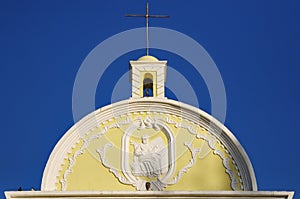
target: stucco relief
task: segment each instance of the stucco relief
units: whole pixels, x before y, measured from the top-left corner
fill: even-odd
[[[145,176],[149,178],[156,177],[157,177],[165,173],[165,171],[163,171],[163,162],[167,159],[166,154],[166,147],[163,142],[161,138],[157,138],[149,143],[149,136],[145,133],[141,138],[142,142],[141,143],[137,143],[132,141],[131,143],[134,147],[134,161],[130,165],[133,175],[138,177],[141,176]]]
[[[101,164],[105,167],[118,179],[120,183],[134,186],[138,190],[162,190],[169,185],[176,184],[189,169],[192,168],[197,160],[197,156],[201,152],[201,148],[194,148],[191,142],[187,142],[183,143],[187,149],[191,152],[191,157],[189,161],[186,165],[175,172],[176,161],[175,152],[176,148],[174,134],[168,125],[178,128],[185,129],[197,139],[201,139],[207,142],[212,151],[221,158],[226,172],[229,176],[231,180],[231,187],[233,191],[244,187],[237,187],[241,179],[236,179],[234,172],[228,163],[230,161],[234,162],[231,155],[227,156],[221,151],[217,149],[215,145],[219,142],[215,137],[201,134],[195,129],[200,128],[200,126],[190,125],[175,122],[168,116],[148,116],[145,118],[137,115],[136,117],[127,116],[124,120],[117,121],[105,127],[97,133],[87,136],[83,141],[83,146],[70,157],[70,163],[61,180],[62,190],[66,190],[67,184],[67,177],[72,173],[72,169],[78,156],[84,153],[91,143],[105,135],[112,128],[122,129],[127,126],[122,138],[121,155],[121,166],[117,168],[111,164],[109,159],[106,155],[107,150],[114,146],[113,143],[108,142],[101,148],[96,149]],[[161,132],[167,142],[163,141],[163,137],[159,137],[150,140],[148,134],[143,134],[138,141],[131,141],[132,132],[145,130],[143,129],[151,129],[158,132]],[[145,179],[146,176],[149,180]]]

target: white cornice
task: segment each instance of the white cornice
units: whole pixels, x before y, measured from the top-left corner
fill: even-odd
[[[166,99],[162,99],[147,97],[148,98],[143,98],[124,100],[104,107],[94,111],[83,118],[72,127],[70,128],[56,145],[50,156],[44,171],[41,188],[44,191],[55,191],[55,186],[56,178],[59,174],[60,167],[66,157],[65,155],[69,152],[83,135],[93,129],[100,124],[110,119],[136,112],[155,112],[173,115],[181,117],[205,128],[222,142],[229,151],[236,163],[240,172],[243,183],[244,190],[249,191],[256,191],[257,189],[255,174],[250,161],[242,146],[235,137],[223,124],[207,113],[197,108],[177,101]]]
[[[77,199],[82,198],[86,199],[113,198],[134,198],[139,199],[146,198],[150,199],[163,198],[191,199],[222,199],[226,198],[231,199],[250,198],[273,199],[292,199],[295,192],[279,191],[281,192],[273,191],[200,191],[150,191],[112,191],[101,191],[103,192],[95,191],[76,191],[56,192],[34,191],[25,191],[19,192],[13,191],[15,192],[5,192],[6,199],[23,199],[27,198],[46,199],[62,198],[69,199]]]

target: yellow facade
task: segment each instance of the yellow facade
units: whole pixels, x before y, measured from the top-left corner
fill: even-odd
[[[154,120],[164,121],[164,125],[170,130],[175,138],[175,169],[164,190],[233,190],[233,184],[235,184],[236,190],[242,190],[242,186],[238,169],[231,155],[221,142],[217,138],[202,127],[180,117],[159,113],[148,111],[150,112],[137,112],[126,115],[116,117],[104,122],[87,133],[81,138],[67,155],[57,178],[56,187],[57,190],[122,190],[131,191],[136,190],[135,186],[121,182],[120,179],[125,178],[122,168],[122,144],[122,140],[125,134],[132,125],[141,121]],[[150,142],[154,140],[160,139],[166,147],[169,145],[167,136],[163,131],[149,127],[134,130],[130,135],[129,143],[139,143],[143,135],[148,135]],[[105,152],[105,161],[111,168],[106,167],[97,150],[104,148],[108,143],[110,145]],[[129,148],[128,161],[133,162],[134,147],[130,144]],[[137,178],[146,181],[155,181],[157,177],[152,177],[142,176]],[[193,159],[192,151],[187,146],[189,143],[196,155]]]

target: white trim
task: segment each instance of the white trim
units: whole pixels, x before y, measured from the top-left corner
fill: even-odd
[[[61,198],[70,199],[88,199],[111,198],[131,198],[142,199],[146,198],[149,199],[166,198],[189,199],[222,199],[226,198],[230,199],[250,198],[261,199],[292,199],[295,192],[289,191],[226,191],[164,191],[165,192],[157,191],[100,191],[78,191],[56,192],[34,191],[24,191],[20,192],[14,191],[9,192],[5,192],[6,199],[26,199],[24,198],[49,199]]]
[[[163,98],[164,99],[152,98],[131,98],[128,100],[124,100],[101,108],[89,114],[78,122],[71,128],[67,132],[56,145],[49,158],[43,176],[41,189],[45,191],[55,191],[55,186],[56,178],[60,169],[61,164],[63,164],[67,154],[75,145],[83,134],[88,132],[100,124],[112,118],[122,115],[126,115],[129,113],[145,111],[143,112],[155,112],[173,115],[186,119],[206,129],[218,139],[219,139],[229,152],[235,161],[239,171],[240,171],[242,182],[245,190],[252,190],[256,191],[257,189],[256,181],[253,168],[247,155],[241,145],[230,131],[222,124],[210,115],[199,109],[183,103],[176,101]]]

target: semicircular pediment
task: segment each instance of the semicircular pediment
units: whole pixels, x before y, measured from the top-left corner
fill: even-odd
[[[176,101],[165,99],[144,98],[124,100],[99,109],[88,115],[73,126],[59,141],[51,154],[45,169],[42,182],[42,190],[46,191],[59,190],[125,190],[129,191],[138,190],[192,190],[257,190],[256,182],[252,166],[244,150],[230,131],[210,115],[194,107]]]

